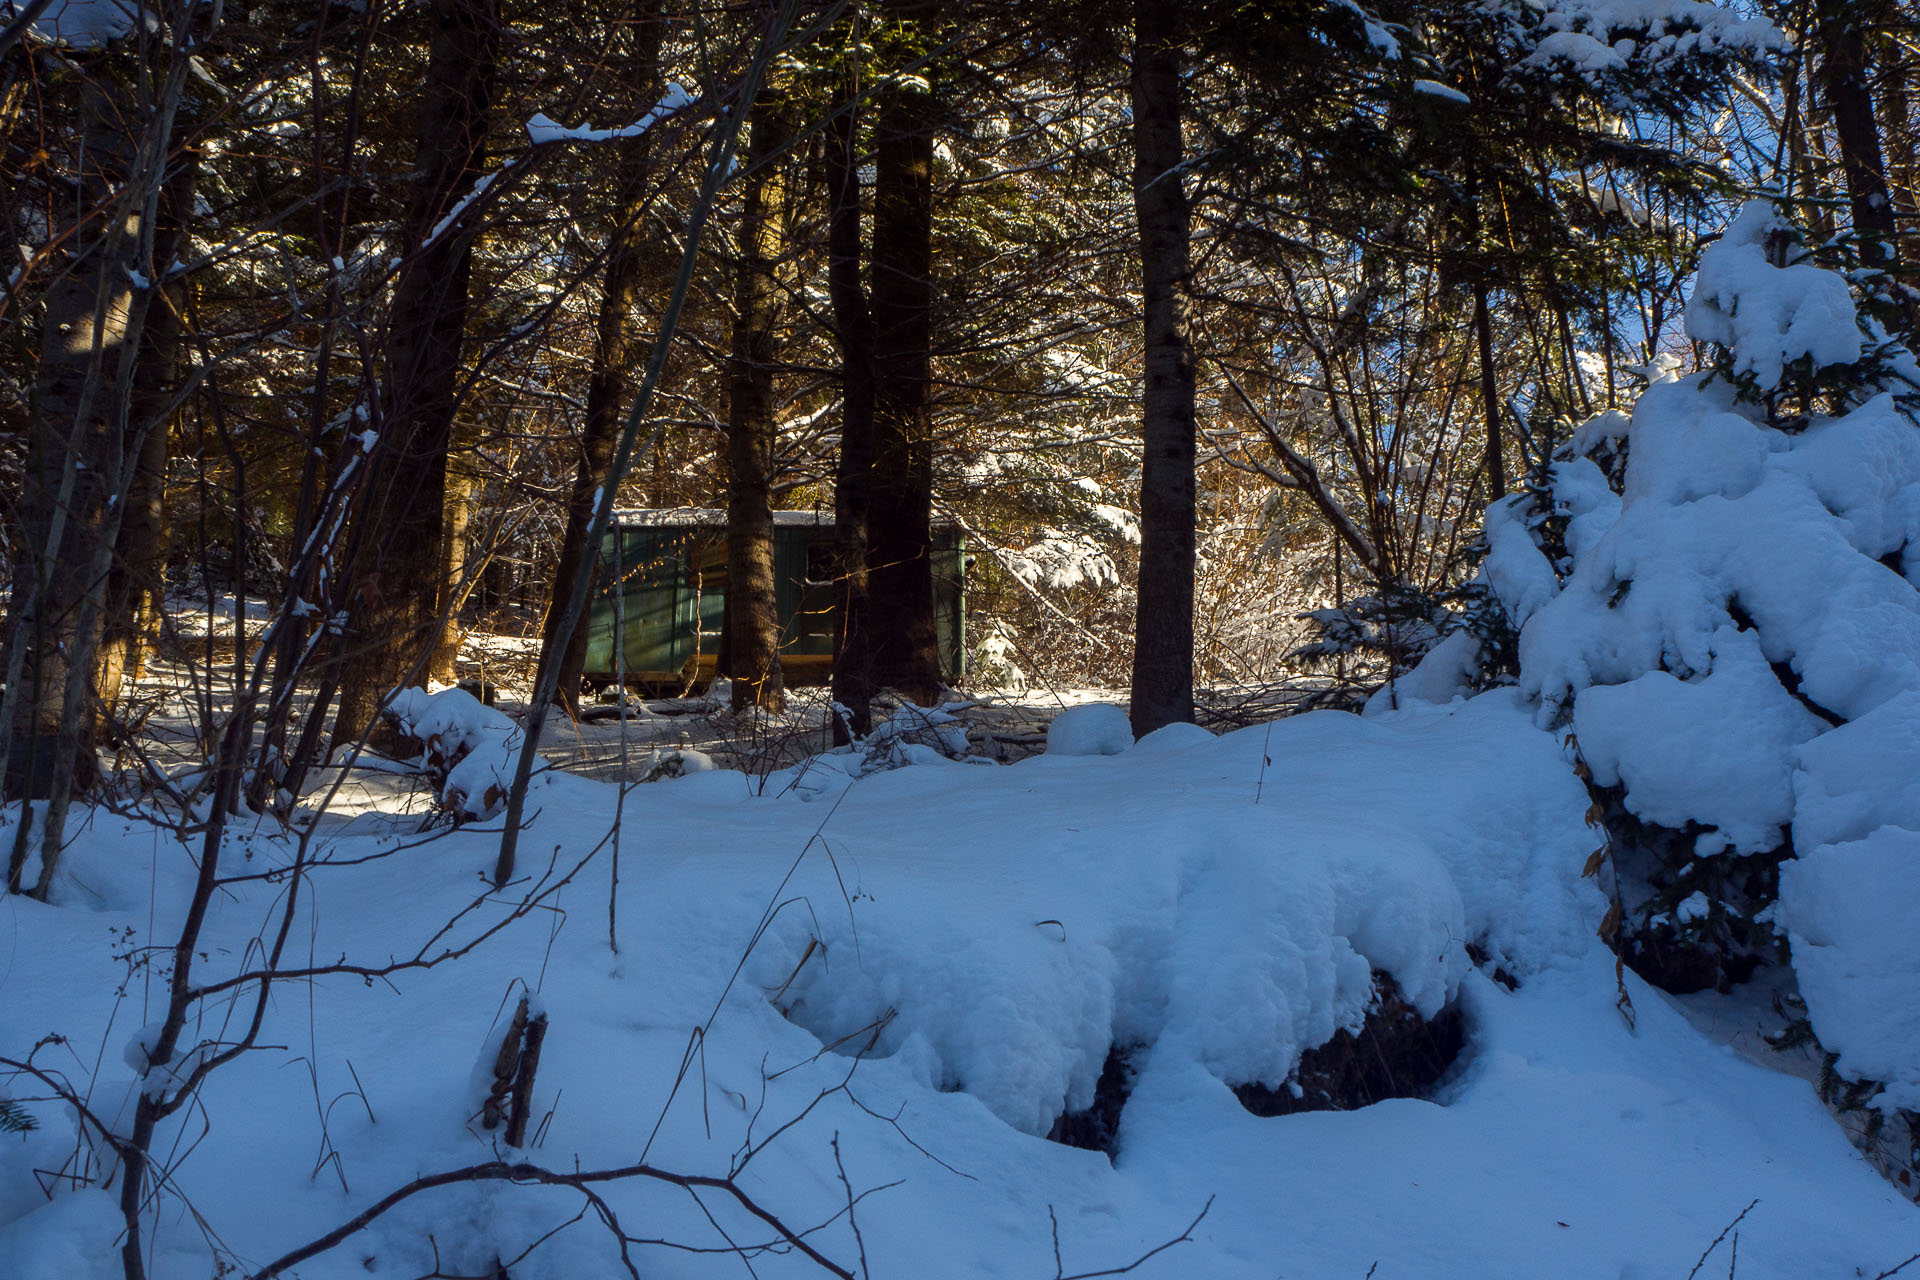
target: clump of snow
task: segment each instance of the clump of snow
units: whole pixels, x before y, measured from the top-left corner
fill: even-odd
[[[416,687],[397,691],[387,709],[403,733],[422,744],[421,766],[439,781],[441,805],[460,819],[484,819],[499,811],[511,785],[522,740],[519,728],[510,718],[457,686],[432,693]]]
[[[1366,713],[1374,714],[1418,703],[1441,704],[1470,695],[1473,690],[1471,679],[1480,666],[1480,642],[1469,631],[1459,630],[1446,635],[1430,649],[1415,668],[1397,676],[1370,697],[1366,706]]]
[[[1516,626],[1521,626],[1560,592],[1560,582],[1554,566],[1541,556],[1523,507],[1518,501],[1507,501],[1488,508],[1484,533],[1488,550],[1481,567],[1481,575]],[[1437,665],[1448,666],[1457,660],[1451,655],[1436,659]]]
[[[1817,367],[1852,363],[1861,355],[1861,337],[1846,279],[1805,261],[1781,266],[1772,261],[1789,227],[1768,201],[1754,201],[1745,206],[1721,238],[1702,255],[1686,314],[1688,333],[1697,340],[1717,343],[1732,353],[1734,375],[1751,375],[1761,388],[1778,386],[1785,367],[1810,356]]]
[[[1127,751],[1134,745],[1134,739],[1127,713],[1121,706],[1108,703],[1091,703],[1066,708],[1056,715],[1047,728],[1046,754],[1065,756],[1116,755]]]
[[[1886,1086],[1872,1105],[1920,1112],[1920,929],[1915,927],[1914,904],[1920,901],[1920,829],[1887,825],[1862,838],[1808,849],[1781,870],[1781,917],[1790,934],[1796,975],[1815,1031],[1823,1044],[1839,1053],[1837,1069],[1849,1078],[1880,1081]]]
[[[1179,751],[1213,741],[1215,736],[1212,732],[1196,724],[1188,722],[1172,722],[1141,737],[1131,748],[1137,754]]]
[[[1462,105],[1471,105],[1471,100],[1468,95],[1441,82],[1429,79],[1414,79],[1413,88],[1415,92],[1427,96],[1439,98]]]
[[[1910,690],[1874,710],[1807,743],[1796,752],[1794,838],[1800,847],[1858,839],[1890,823],[1920,831],[1920,708],[1920,690]]]
[[[1653,380],[1625,423],[1613,413],[1582,427],[1544,475],[1544,494],[1515,497],[1489,511],[1484,579],[1518,631],[1519,684],[1544,728],[1570,725],[1597,787],[1620,787],[1627,811],[1664,829],[1701,828],[1695,858],[1774,851],[1790,830],[1796,857],[1780,869],[1779,912],[1815,1031],[1848,1077],[1885,1082],[1879,1106],[1920,1105],[1920,946],[1907,911],[1920,884],[1920,661],[1920,421],[1886,387],[1902,382],[1912,358],[1881,343],[1868,361],[1846,280],[1794,249],[1789,227],[1765,203],[1750,204],[1704,257],[1687,318],[1691,336],[1723,346],[1733,382],[1716,373]],[[1785,431],[1774,425],[1766,402],[1780,380],[1805,374],[1831,388]],[[1406,685],[1458,686],[1458,657],[1436,652]],[[1711,918],[1697,892],[1658,918],[1685,925]]]
[[[36,36],[82,51],[95,49],[133,34],[137,17],[145,8],[131,0],[54,0],[34,20],[33,29]],[[146,12],[144,20],[148,30],[157,30],[159,23],[153,12]],[[24,10],[29,6],[25,0],[6,6],[9,11]],[[10,24],[15,20],[13,12],[0,13],[0,20]]]
[[[536,113],[524,124],[530,141],[535,146],[565,141],[599,142],[636,137],[646,132],[656,124],[691,104],[694,98],[679,83],[672,83],[656,105],[630,125],[595,130],[591,125],[571,127],[561,125],[543,113]]]
[[[697,773],[714,771],[718,767],[711,755],[688,747],[681,747],[658,752],[642,773],[640,779],[643,783],[679,778]]]
[[[1751,55],[1785,48],[1784,36],[1769,21],[1699,0],[1533,0],[1523,11],[1532,11],[1543,34],[1526,63],[1538,67],[1566,66],[1585,74],[1628,70],[1635,63],[1653,71],[1715,55]]]
[[[1590,688],[1578,700],[1573,721],[1581,750],[1599,786],[1625,785],[1627,808],[1645,821],[1676,829],[1693,820],[1718,829],[1742,853],[1775,849],[1793,815],[1792,749],[1818,735],[1823,723],[1782,689],[1763,657],[1753,633],[1726,626],[1710,639],[1710,670],[1689,682],[1657,669],[1627,682]]]
[[[154,1022],[143,1027],[128,1041],[123,1050],[123,1059],[141,1081],[141,1092],[149,1099],[161,1099],[171,1091],[177,1091],[214,1051],[214,1045],[203,1043],[184,1049],[177,1045],[171,1058],[165,1062],[154,1062],[164,1023]]]

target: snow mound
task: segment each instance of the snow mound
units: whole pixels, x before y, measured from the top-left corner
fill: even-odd
[[[1920,886],[1920,434],[1910,398],[1913,359],[1856,316],[1845,277],[1817,265],[1770,206],[1753,203],[1704,256],[1687,317],[1690,335],[1726,348],[1714,372],[1651,384],[1625,423],[1608,414],[1578,432],[1531,494],[1512,497],[1489,513],[1484,578],[1518,630],[1519,684],[1544,728],[1570,724],[1595,786],[1616,789],[1625,810],[1650,825],[1693,836],[1672,864],[1652,870],[1627,928],[1678,928],[1759,958],[1768,929],[1784,925],[1813,1028],[1850,1078],[1885,1082],[1877,1106],[1920,1107],[1920,937],[1893,904],[1911,904]],[[1796,856],[1779,868],[1778,914],[1764,872],[1724,861],[1781,849]],[[1450,666],[1403,683],[1458,684]]]
[[[1363,1023],[1378,969],[1428,1018],[1452,1001],[1467,970],[1469,940],[1523,974],[1583,953],[1605,903],[1578,871],[1592,840],[1578,817],[1586,800],[1556,739],[1536,729],[1509,690],[1450,707],[1366,719],[1325,712],[1215,737],[1182,733],[1177,750],[1037,758],[1000,770],[907,770],[863,780],[834,819],[835,877],[809,898],[814,909],[777,921],[755,977],[789,1017],[841,1052],[892,1056],[932,1087],[969,1093],[1011,1127],[1043,1135],[1062,1113],[1088,1108],[1111,1046],[1149,1046],[1153,1061],[1189,1060],[1225,1083],[1284,1086],[1303,1052]],[[868,806],[909,801],[937,839],[867,825]],[[910,847],[916,879],[869,893],[891,848]],[[991,819],[976,804],[949,820],[945,805],[967,785],[994,789]],[[1086,707],[1106,724],[1125,726],[1118,707]],[[846,889],[858,915],[824,909]],[[1102,815],[1098,821],[1061,823],[1061,814]]]
[[[1101,756],[1122,754],[1133,746],[1134,740],[1126,710],[1114,704],[1092,703],[1067,708],[1059,713],[1048,726],[1046,748],[1047,754],[1062,756]]]
[[[108,1280],[123,1274],[119,1245],[124,1226],[114,1195],[104,1190],[88,1189],[63,1193],[0,1229],[0,1258],[5,1258],[9,1274],[36,1280]]]

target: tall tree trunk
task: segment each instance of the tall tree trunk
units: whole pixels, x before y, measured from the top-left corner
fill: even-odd
[[[836,638],[832,676],[832,699],[845,709],[846,723],[835,718],[835,742],[870,732],[874,687],[869,648],[868,517],[873,449],[875,380],[873,327],[862,272],[862,201],[859,174],[857,87],[849,76],[842,86],[847,105],[832,121],[826,148],[826,173],[830,205],[828,229],[828,284],[841,360],[842,422],[835,488],[836,546],[835,571]]]
[[[1485,425],[1485,467],[1489,490],[1489,504],[1506,494],[1507,487],[1496,377],[1492,351],[1492,331],[1488,288],[1483,281],[1474,285],[1474,323],[1478,352],[1480,386]]]
[[[1145,376],[1142,418],[1143,457],[1140,499],[1141,543],[1132,681],[1131,724],[1137,737],[1173,722],[1192,722],[1196,495],[1195,368],[1190,335],[1190,211],[1183,185],[1180,0],[1135,0],[1133,62],[1129,85],[1133,120],[1135,209],[1140,243],[1144,313],[1143,358]]]
[[[21,555],[15,567],[5,699],[5,778],[8,797],[45,797],[49,803],[41,840],[43,862],[35,892],[44,897],[53,876],[69,797],[95,782],[98,702],[92,684],[127,458],[139,445],[126,437],[130,378],[146,305],[145,291],[136,288],[147,209],[138,186],[141,145],[154,149],[162,141],[144,133],[124,54],[114,50],[90,60],[78,91],[81,120],[80,167],[73,175],[79,216],[64,232],[70,255],[48,288],[30,415],[21,510]],[[8,860],[8,885],[22,889],[31,823],[21,823]]]
[[[48,289],[41,349],[31,404],[22,512],[23,554],[17,563],[4,699],[0,701],[0,756],[10,791],[43,795],[49,800],[39,839],[44,859],[35,893],[44,898],[55,876],[71,794],[91,785],[98,768],[93,751],[101,703],[95,683],[113,555],[148,432],[132,413],[143,331],[156,282],[171,263],[155,264],[154,232],[173,149],[174,127],[190,84],[182,45],[205,34],[175,27],[171,47],[146,25],[90,54],[73,54],[81,137],[71,180],[76,221],[54,230],[69,256]],[[30,824],[22,822],[8,860],[8,884],[20,887]]]
[[[875,382],[873,448],[868,511],[869,663],[875,688],[889,688],[918,703],[932,705],[940,693],[940,670],[931,571],[932,447],[928,402],[931,372],[933,100],[927,89],[897,79],[877,96],[872,301]]]
[[[1896,46],[1887,56],[1879,105],[1881,137],[1886,146],[1887,175],[1896,218],[1913,219],[1920,211],[1920,186],[1916,166],[1920,159],[1920,134],[1915,133],[1920,124],[1913,111],[1911,82],[1920,71],[1920,58]]]
[[[784,246],[782,153],[791,130],[779,94],[767,91],[756,106],[748,149],[736,264],[732,350],[728,365],[729,413],[727,433],[728,483],[726,638],[727,673],[733,680],[732,707],[736,712],[752,705],[779,712],[785,704],[779,648],[781,629],[776,600],[771,480],[776,436],[772,398],[779,304],[776,271]]]
[[[1825,0],[1818,10],[1819,71],[1824,94],[1833,113],[1855,233],[1860,239],[1860,259],[1865,265],[1890,268],[1896,260],[1894,211],[1890,196],[1869,78],[1869,55],[1863,27],[1869,6],[1849,0]]]
[[[104,706],[111,708],[118,699],[123,677],[139,678],[155,639],[164,589],[163,575],[168,539],[163,497],[171,433],[171,404],[180,383],[184,289],[179,282],[166,280],[164,275],[181,254],[193,205],[198,173],[198,157],[190,152],[177,158],[161,192],[151,256],[155,291],[142,329],[139,361],[134,373],[130,419],[140,436],[109,578],[95,681]]]
[[[628,370],[638,363],[634,316],[646,263],[646,244],[640,226],[652,193],[649,186],[651,131],[618,142],[618,193],[609,240],[580,444],[581,452],[568,502],[567,520],[543,634],[543,651],[553,645],[560,618],[580,573],[589,571],[586,541],[597,495],[605,484],[622,419],[621,406]],[[635,48],[630,75],[644,99],[656,99],[662,87],[658,60],[665,27],[662,0],[644,0],[636,6],[634,30]],[[556,697],[574,716],[578,715],[591,613],[584,611],[562,654]]]
[[[380,434],[361,511],[350,578],[352,594],[334,737],[336,748],[367,736],[379,745],[394,746],[375,714],[390,691],[413,675],[438,637],[437,609],[448,448],[455,414],[473,242],[471,218],[456,217],[458,203],[472,193],[481,172],[500,31],[495,0],[431,0],[432,31],[413,192],[406,217],[406,253],[396,281],[389,325],[387,370],[374,427]]]
[[[457,659],[464,635],[458,615],[466,597],[463,580],[466,574],[471,520],[475,504],[476,478],[466,469],[450,467],[446,479],[444,522],[435,605],[436,616],[442,620],[440,634],[430,656],[426,673],[429,679],[443,685],[452,685],[458,680]]]
[[[287,749],[294,720],[296,687],[316,656],[310,642],[317,619],[339,599],[326,580],[337,549],[338,525],[328,517],[328,509],[347,510],[354,494],[342,484],[345,466],[357,467],[363,459],[358,448],[335,448],[327,453],[311,448],[304,451],[293,518],[287,593],[298,603],[281,617],[270,634],[271,678],[262,710],[256,761],[246,793],[251,808],[290,804],[301,790],[339,680],[338,664],[326,662],[293,751]],[[343,174],[335,198],[314,200],[312,233],[316,259],[345,262],[339,253],[351,225],[357,188],[352,178],[362,116],[360,105],[379,22],[359,22],[353,54],[343,67],[324,40],[316,38],[309,55],[308,84],[315,121],[332,119],[330,85],[344,72],[348,88],[339,105],[345,124],[336,140],[319,127],[313,131],[311,171],[323,186],[328,172]],[[327,439],[327,424],[340,405],[333,392],[335,357],[345,304],[341,269],[328,276],[308,408],[307,439],[313,443]]]

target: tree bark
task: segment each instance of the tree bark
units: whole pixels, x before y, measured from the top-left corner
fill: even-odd
[[[729,413],[727,433],[728,483],[726,638],[727,674],[733,680],[731,706],[736,712],[755,705],[775,712],[784,708],[784,687],[779,650],[781,630],[776,601],[771,483],[776,432],[772,396],[780,304],[776,271],[784,246],[782,156],[791,132],[779,95],[767,91],[755,110],[748,147],[735,273],[735,315],[728,371]]]
[[[142,327],[140,356],[134,375],[130,419],[139,436],[139,451],[132,461],[132,474],[107,586],[102,642],[96,661],[96,685],[105,708],[115,705],[124,677],[139,679],[156,638],[164,589],[163,574],[169,535],[164,509],[164,493],[172,424],[170,406],[180,383],[184,287],[163,277],[183,249],[199,173],[196,154],[178,156],[164,184],[158,206],[151,258],[155,294]]]
[[[873,445],[868,514],[868,660],[874,688],[888,688],[917,703],[929,705],[938,700],[941,684],[931,571],[932,447],[928,401],[931,375],[933,101],[926,89],[897,80],[877,96],[872,298],[875,383]]]
[[[458,655],[464,635],[458,616],[466,596],[463,581],[467,568],[469,539],[477,479],[466,469],[450,468],[446,478],[443,537],[441,541],[435,612],[440,621],[439,637],[431,652],[426,673],[429,679],[443,685],[456,684],[458,677]]]
[[[27,443],[28,453],[21,499],[21,555],[14,574],[6,697],[6,794],[49,799],[39,891],[44,896],[57,853],[67,798],[95,782],[98,702],[91,683],[104,614],[104,584],[119,514],[115,509],[130,441],[125,437],[130,347],[137,343],[147,301],[133,285],[140,260],[144,204],[135,191],[139,114],[116,52],[95,62],[79,90],[83,161],[74,176],[79,217],[66,231],[71,255],[48,287]],[[21,889],[26,851],[24,823],[9,860],[9,886]]]
[[[622,421],[621,407],[628,370],[639,362],[634,316],[646,267],[646,243],[640,227],[651,196],[649,181],[652,131],[618,142],[618,194],[609,241],[580,441],[581,452],[568,502],[567,520],[543,634],[543,650],[552,648],[566,599],[570,598],[579,574],[591,571],[586,540],[598,493],[605,484]],[[660,0],[641,0],[635,11],[635,50],[630,73],[644,100],[657,99],[662,86],[659,65],[665,23]],[[591,615],[584,611],[561,656],[557,701],[577,718]]]
[[[429,64],[422,105],[414,191],[406,216],[406,253],[395,284],[389,329],[387,370],[373,427],[380,433],[356,533],[350,580],[352,596],[333,742],[337,748],[365,737],[379,746],[395,746],[375,715],[390,691],[412,677],[438,637],[437,609],[448,451],[455,416],[473,243],[471,219],[456,216],[460,201],[470,196],[481,173],[500,29],[495,0],[432,0]]]
[[[1819,67],[1822,89],[1833,114],[1851,210],[1853,229],[1859,238],[1860,261],[1869,267],[1891,268],[1896,260],[1896,226],[1869,80],[1869,55],[1863,27],[1866,5],[1840,0],[1827,0],[1818,10]]]
[[[869,650],[869,584],[867,566],[869,503],[873,449],[875,380],[873,327],[862,271],[862,198],[859,175],[857,88],[850,76],[842,84],[846,108],[832,120],[826,148],[826,174],[830,205],[828,227],[828,284],[841,360],[842,421],[835,487],[836,546],[835,571],[836,640],[832,676],[832,699],[845,709],[845,724],[835,717],[835,742],[870,732],[874,687]]]
[[[1485,425],[1485,467],[1489,490],[1489,505],[1505,495],[1507,487],[1496,378],[1492,350],[1492,329],[1487,285],[1481,282],[1474,285],[1474,323],[1478,352],[1480,386]]]
[[[1192,722],[1196,495],[1195,368],[1191,342],[1190,210],[1183,185],[1180,0],[1135,0],[1133,62],[1129,85],[1133,120],[1135,209],[1140,245],[1144,315],[1143,360],[1145,377],[1142,416],[1143,458],[1140,497],[1141,546],[1132,677],[1131,725],[1137,737],[1173,722]]]

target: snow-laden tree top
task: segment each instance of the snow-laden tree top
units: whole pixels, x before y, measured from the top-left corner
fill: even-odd
[[[1885,1083],[1876,1106],[1920,1109],[1920,934],[1890,905],[1920,898],[1920,789],[1910,781],[1920,754],[1920,441],[1913,357],[1856,311],[1845,277],[1814,262],[1790,225],[1765,203],[1752,203],[1704,255],[1688,321],[1690,336],[1723,348],[1714,370],[1649,386],[1631,412],[1594,418],[1561,450],[1534,494],[1512,497],[1489,513],[1483,577],[1518,630],[1519,684],[1543,727],[1568,726],[1597,787],[1616,788],[1631,816],[1692,840],[1627,906],[1644,928],[1747,947],[1783,926],[1814,1028],[1848,1077]],[[1397,690],[1402,700],[1452,696],[1472,662],[1472,642],[1461,632]],[[1769,871],[1781,859],[1775,908]]]

